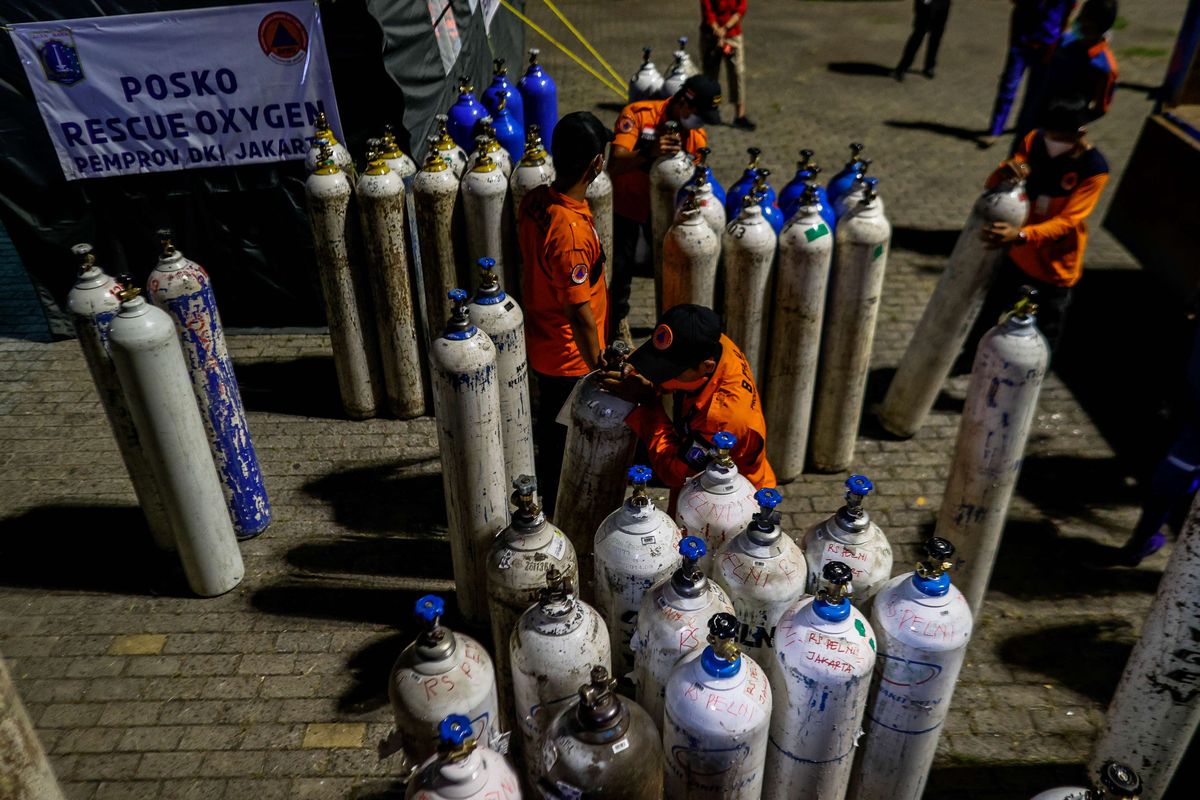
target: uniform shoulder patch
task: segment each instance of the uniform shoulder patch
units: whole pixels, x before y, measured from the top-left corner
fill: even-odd
[[[618,118],[616,126],[618,133],[629,133],[633,131],[635,127],[635,123],[632,118],[623,114]]]
[[[589,273],[588,265],[581,263],[573,267],[571,271],[570,277],[572,284],[581,285],[587,281]]]

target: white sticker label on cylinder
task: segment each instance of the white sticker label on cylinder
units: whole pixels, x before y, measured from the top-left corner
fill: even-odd
[[[630,744],[628,739],[624,739],[617,742],[612,745],[612,752],[615,754],[622,752],[629,748]]]

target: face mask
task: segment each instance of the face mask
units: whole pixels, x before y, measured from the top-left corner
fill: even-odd
[[[707,382],[707,376],[703,376],[693,381],[683,381],[676,379],[665,381],[662,385],[662,389],[670,391],[681,391],[687,393],[691,393],[700,389]]]
[[[692,114],[680,120],[679,124],[680,124],[682,128],[689,130],[700,128],[703,124],[702,118],[696,114]]]
[[[1044,144],[1048,153],[1051,158],[1056,158],[1074,149],[1075,145],[1075,141],[1060,141],[1048,137],[1044,137]]]

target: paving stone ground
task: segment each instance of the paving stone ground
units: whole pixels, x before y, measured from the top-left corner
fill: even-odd
[[[265,535],[242,546],[247,568],[242,586],[219,599],[192,599],[175,565],[153,552],[76,343],[47,343],[11,264],[1,272],[0,451],[0,645],[69,797],[78,800],[399,797],[395,763],[378,761],[373,747],[390,729],[385,677],[412,632],[408,614],[414,597],[429,590],[452,591],[435,430],[432,420],[351,422],[340,418],[327,337],[320,335],[231,335],[230,344],[277,520]],[[1089,568],[1086,557],[1121,542],[1135,519],[1140,480],[1171,431],[1161,400],[1173,378],[1142,358],[1158,331],[1169,330],[1180,311],[1097,224],[1070,333],[1045,388],[996,573],[941,742],[929,797],[1018,798],[1077,777],[1166,561],[1160,554],[1136,569]],[[800,147],[812,147],[829,173],[841,165],[848,140],[866,141],[895,230],[868,395],[878,403],[981,182],[1002,153],[978,149],[970,138],[985,126],[1006,32],[1006,1],[956,2],[936,81],[914,74],[901,86],[881,74],[899,56],[911,10],[906,2],[756,2],[747,22],[751,111],[758,133],[713,129],[714,167],[727,184],[740,172],[744,147],[760,145],[781,186]],[[894,442],[865,420],[853,467],[877,481],[870,509],[897,546],[897,571],[909,568],[940,504],[966,380],[955,379],[916,439]],[[1112,113],[1093,129],[1118,178],[1150,104],[1144,88],[1159,83],[1182,12],[1183,0],[1126,0],[1114,42],[1123,76]],[[624,75],[635,70],[642,44],[654,45],[661,68],[677,34],[695,35],[694,3],[565,0],[559,5]],[[784,488],[787,526],[800,530],[840,506],[842,476],[808,476]],[[547,46],[543,59],[559,81],[562,111],[594,107],[607,122],[617,99]],[[644,279],[634,321],[643,333],[651,320]],[[571,38],[539,3],[530,12],[566,42]]]

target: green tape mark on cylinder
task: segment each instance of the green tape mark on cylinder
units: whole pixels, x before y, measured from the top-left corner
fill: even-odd
[[[829,231],[827,225],[823,223],[805,231],[806,240],[810,242],[829,234]]]
[[[877,245],[873,253],[873,258],[879,258],[883,254],[884,250],[884,246],[881,242],[881,244]]]

